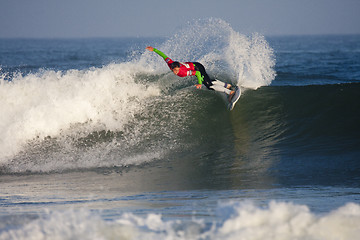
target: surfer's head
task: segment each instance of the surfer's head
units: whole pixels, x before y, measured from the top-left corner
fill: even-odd
[[[173,73],[177,75],[179,72],[180,67],[180,63],[178,62],[175,62],[171,63],[171,67],[170,65],[172,72],[173,70]]]

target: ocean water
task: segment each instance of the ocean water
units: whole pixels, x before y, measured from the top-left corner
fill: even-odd
[[[0,190],[0,239],[360,239],[360,36],[291,36],[265,37],[259,34],[244,35],[232,29],[230,25],[221,19],[209,19],[193,23],[191,28],[185,26],[174,35],[164,38],[85,39],[0,39]],[[227,111],[225,96],[205,89],[196,90],[194,78],[179,78],[171,73],[161,57],[144,49],[148,44],[158,48],[174,60],[202,62],[212,77],[242,87],[243,94],[232,112]]]

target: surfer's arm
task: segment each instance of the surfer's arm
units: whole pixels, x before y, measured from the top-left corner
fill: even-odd
[[[205,78],[201,75],[200,71],[196,71],[195,76],[196,76],[198,80],[198,84],[194,86],[196,86],[199,90],[200,89],[203,82],[203,78]]]
[[[166,61],[167,57],[168,58],[164,53],[157,49],[150,46],[146,47],[147,50],[152,51],[153,51],[159,55]]]
[[[172,59],[171,59],[162,52],[159,50],[150,46],[149,46],[145,48],[148,49],[146,50],[152,51],[156,53],[164,59],[168,65],[171,70],[171,67],[170,66],[173,61]]]
[[[167,57],[168,58],[164,53],[159,50],[155,48],[153,48],[153,51],[159,55],[166,61]]]

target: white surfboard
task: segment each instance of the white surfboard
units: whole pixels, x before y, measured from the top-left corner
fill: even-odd
[[[236,86],[234,95],[231,100],[229,104],[228,105],[228,109],[231,111],[234,107],[236,103],[239,99],[241,95],[241,89],[237,86]]]

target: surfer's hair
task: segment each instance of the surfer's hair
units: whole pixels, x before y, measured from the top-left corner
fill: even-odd
[[[177,67],[180,67],[180,63],[176,61],[170,64],[172,65],[170,66],[172,70],[173,69]]]

